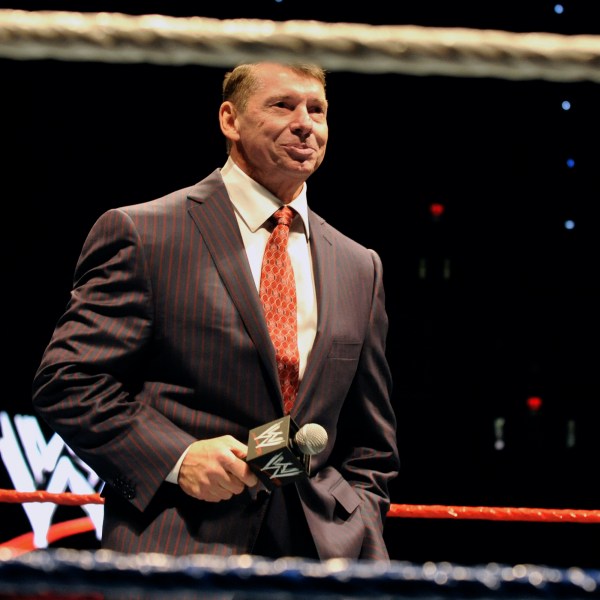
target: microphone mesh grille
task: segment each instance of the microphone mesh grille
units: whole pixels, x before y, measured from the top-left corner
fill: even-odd
[[[303,454],[312,455],[318,454],[325,449],[328,441],[328,435],[326,431],[321,425],[314,423],[309,423],[302,426],[295,435],[294,440],[297,445]]]

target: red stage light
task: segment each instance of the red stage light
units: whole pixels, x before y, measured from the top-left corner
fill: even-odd
[[[536,396],[532,396],[527,398],[527,405],[530,410],[536,412],[541,408],[542,404],[542,400],[540,397]]]
[[[432,216],[437,218],[441,216],[443,213],[445,209],[444,205],[440,203],[435,203],[435,202],[430,204],[429,209]]]

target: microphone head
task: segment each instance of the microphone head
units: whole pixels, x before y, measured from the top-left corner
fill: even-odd
[[[294,442],[300,451],[306,455],[316,455],[324,450],[328,441],[328,435],[326,431],[321,425],[314,423],[309,423],[302,426],[297,432],[294,437]]]

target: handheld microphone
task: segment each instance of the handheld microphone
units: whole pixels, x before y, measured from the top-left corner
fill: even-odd
[[[315,423],[309,423],[299,428],[290,416],[286,415],[282,418],[270,422],[249,431],[248,452],[246,461],[258,477],[268,488],[273,489],[309,476],[311,456],[319,453],[325,449],[328,439],[327,433],[323,427]]]

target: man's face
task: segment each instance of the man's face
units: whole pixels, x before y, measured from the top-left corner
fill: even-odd
[[[265,64],[258,67],[259,88],[250,96],[245,112],[237,112],[236,125],[240,138],[241,153],[251,175],[259,181],[268,181],[274,177],[285,177],[305,181],[319,166],[324,158],[328,136],[327,113],[327,103],[323,86],[315,79],[298,74],[288,68],[273,64]]]

